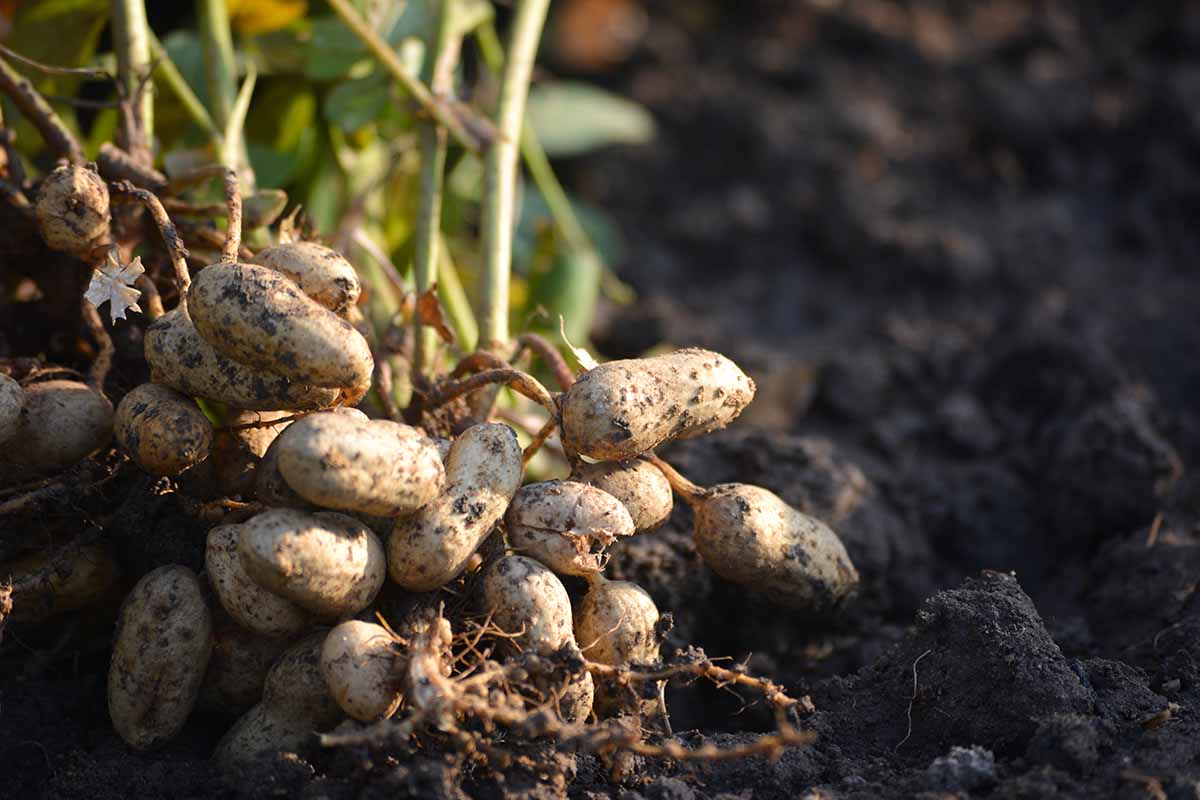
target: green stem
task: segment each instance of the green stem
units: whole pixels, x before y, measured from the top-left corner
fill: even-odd
[[[207,85],[209,90],[209,105],[217,130],[223,130],[231,115],[237,93],[236,77],[237,73],[229,16],[226,0],[198,0],[197,12],[200,37],[203,43]]]
[[[484,169],[484,190],[482,224],[483,259],[480,298],[481,345],[489,349],[506,346],[508,338],[509,291],[518,151],[530,78],[539,40],[550,0],[518,0],[511,24],[510,38],[502,72],[496,121],[498,136],[487,152]]]
[[[481,119],[471,119],[471,114],[463,109],[455,109],[448,104],[439,101],[423,83],[408,72],[393,49],[360,15],[349,0],[327,0],[328,4],[338,15],[347,26],[368,48],[376,59],[427,114],[446,128],[454,138],[470,151],[477,152],[488,143],[490,135],[486,121]]]
[[[419,147],[421,160],[420,191],[417,226],[414,235],[414,253],[413,257],[415,290],[419,297],[428,292],[436,282],[444,175],[448,138],[446,129],[433,119],[418,124]],[[453,89],[453,77],[462,38],[455,35],[453,23],[458,5],[456,0],[443,0],[438,11],[439,19],[436,41],[427,62],[425,78],[436,98],[448,98]],[[422,325],[420,314],[414,314],[414,372],[422,376],[432,367],[437,345],[436,331]]]
[[[552,220],[569,249],[576,252],[594,252],[595,248],[577,216],[566,194],[553,169],[537,134],[532,125],[524,125],[520,139],[520,150],[530,176],[546,203]],[[498,74],[504,65],[504,52],[494,26],[491,22],[486,22],[477,29],[475,35],[484,62],[491,72]]]
[[[439,232],[438,243],[439,258],[438,265],[438,295],[457,336],[459,344],[463,352],[470,352],[475,349],[479,336],[479,329],[469,299],[463,286],[443,235]]]
[[[205,133],[218,151],[222,146],[222,135],[208,111],[182,75],[162,44],[151,31],[150,43],[157,66],[156,72],[163,80],[166,86],[179,101],[188,115]]]
[[[154,85],[149,75],[151,64],[150,33],[143,0],[112,0],[112,29],[113,47],[117,58],[118,76],[125,98],[132,100],[130,118],[122,120],[119,129],[123,141],[119,143],[141,164],[152,164],[152,146],[154,130]]]

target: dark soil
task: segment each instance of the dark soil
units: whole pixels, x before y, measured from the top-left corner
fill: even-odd
[[[607,357],[633,356],[660,342],[714,347],[748,367],[760,396],[732,431],[664,449],[663,454],[694,481],[760,483],[839,531],[864,579],[860,595],[834,620],[809,620],[770,606],[704,568],[689,540],[690,512],[681,507],[664,529],[624,544],[611,571],[641,583],[677,621],[667,643],[740,659],[814,702],[815,745],[786,751],[781,758],[687,766],[631,759],[612,783],[613,764],[532,745],[504,776],[459,767],[452,757],[385,747],[282,756],[243,776],[217,776],[206,759],[227,721],[202,715],[162,753],[135,756],[111,733],[104,702],[106,616],[98,613],[71,619],[72,632],[10,627],[0,659],[0,797],[402,797],[615,795],[628,798],[777,797],[1193,797],[1200,777],[1200,624],[1200,487],[1190,470],[1200,459],[1200,225],[1200,6],[1195,3],[874,2],[677,2],[655,3],[646,36],[630,60],[601,77],[652,109],[661,127],[656,144],[576,160],[565,171],[576,192],[616,215],[629,245],[620,273],[641,295],[636,307],[608,308],[594,341]],[[164,559],[188,564],[199,552],[176,501],[155,486],[128,481],[128,498],[108,528],[131,576]],[[728,693],[694,686],[670,691],[673,726],[691,742],[738,743],[773,726],[769,713]],[[18,327],[4,325],[12,350],[22,354]]]

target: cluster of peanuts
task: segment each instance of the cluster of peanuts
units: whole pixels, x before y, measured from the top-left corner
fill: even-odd
[[[512,427],[482,421],[448,441],[401,422],[371,418],[354,407],[370,388],[373,362],[369,344],[352,322],[361,289],[354,268],[335,251],[312,242],[290,242],[261,250],[250,263],[218,262],[200,270],[175,307],[149,325],[143,342],[151,380],[127,393],[116,408],[88,385],[60,380],[22,386],[0,374],[0,442],[20,436],[22,468],[46,473],[75,463],[114,439],[143,472],[157,477],[207,473],[224,496],[251,498],[256,513],[208,530],[203,574],[181,565],[162,566],[141,577],[120,608],[108,680],[108,705],[116,732],[135,749],[158,748],[178,734],[197,706],[242,712],[217,747],[216,760],[229,767],[265,751],[295,749],[311,736],[344,723],[386,720],[454,671],[437,648],[416,651],[381,622],[379,595],[387,581],[414,595],[452,588],[475,615],[504,636],[510,653],[573,654],[578,661],[611,667],[649,666],[661,662],[661,612],[642,587],[603,576],[614,543],[655,530],[670,517],[677,493],[693,510],[695,548],[713,571],[783,606],[823,615],[842,603],[859,581],[841,540],[828,528],[763,488],[735,483],[698,488],[652,454],[654,447],[724,428],[752,401],[755,385],[729,358],[695,348],[649,358],[614,361],[589,369],[555,398],[557,429],[572,472],[563,479],[524,484],[524,456]],[[555,690],[554,710],[567,722],[654,709],[584,669]],[[216,429],[195,398],[222,403],[232,424]],[[447,645],[455,633],[441,616],[432,640]],[[582,579],[574,604],[563,576]]]

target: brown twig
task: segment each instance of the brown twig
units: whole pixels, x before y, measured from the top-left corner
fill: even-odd
[[[553,415],[557,417],[558,409],[553,397],[543,385],[527,373],[511,368],[487,369],[463,379],[449,381],[436,386],[425,400],[424,408],[436,408],[457,397],[485,386],[494,385],[507,385],[515,391],[543,406]]]
[[[40,93],[4,59],[0,57],[0,88],[37,129],[52,152],[59,157],[67,158],[72,164],[83,164],[86,160],[83,149],[74,135],[58,116]]]
[[[95,390],[102,393],[105,382],[112,367],[115,350],[111,337],[105,327],[97,309],[85,298],[81,303],[83,322],[97,346],[97,352],[89,369],[87,383]]]
[[[222,254],[222,261],[236,263],[240,253],[240,247],[242,223],[242,200],[237,172],[230,167],[218,163],[195,168],[171,180],[168,187],[169,194],[178,194],[182,189],[207,179],[218,177],[222,179],[226,210],[227,225]]]
[[[36,216],[34,207],[20,187],[8,180],[0,179],[0,194],[9,204],[32,224],[36,224]]]
[[[518,352],[509,360],[515,362],[522,347],[535,352],[552,372],[562,391],[566,391],[572,386],[577,378],[558,349],[543,337],[538,334],[529,332],[522,334],[518,337]]]
[[[381,404],[388,419],[394,421],[401,421],[402,417],[394,396],[394,388],[391,364],[386,358],[376,355],[375,360],[375,384]]]
[[[44,511],[46,507],[57,501],[69,498],[77,499],[92,492],[116,478],[120,471],[120,467],[113,468],[99,463],[92,458],[74,466],[62,476],[21,495],[0,503],[0,519],[30,516]]]
[[[0,54],[12,61],[16,62],[50,75],[69,76],[111,81],[115,80],[113,75],[105,70],[85,67],[81,68],[62,67],[42,63],[14,51],[4,45],[0,45]]]
[[[225,235],[216,229],[184,220],[180,220],[176,225],[180,233],[184,237],[185,241],[189,240],[205,248],[210,247],[219,251],[223,249],[225,242]],[[238,252],[240,261],[250,261],[254,255],[253,251],[245,245],[241,245]]]
[[[708,496],[708,490],[691,481],[677,471],[669,464],[653,453],[647,453],[640,457],[652,464],[660,470],[666,478],[674,491],[680,495],[689,505],[694,505]]]
[[[522,457],[522,465],[525,467],[541,448],[552,433],[557,429],[558,421],[555,417],[551,417],[546,422],[537,432],[532,439],[529,445],[523,450]]]
[[[97,165],[101,175],[108,181],[126,180],[138,187],[159,194],[163,193],[168,185],[168,179],[162,173],[150,166],[138,163],[132,156],[114,145],[106,142],[101,145],[97,158]]]
[[[165,312],[159,291],[153,280],[144,273],[135,280],[135,288],[142,292],[141,303],[144,307],[144,314],[151,321],[156,320],[163,316]]]
[[[456,378],[472,373],[492,369],[514,369],[512,363],[488,351],[477,350],[465,356],[460,360],[449,377]]]
[[[185,295],[191,281],[186,261],[188,252],[182,241],[176,228],[156,195],[150,191],[136,187],[132,182],[125,180],[109,183],[110,197],[116,202],[139,202],[143,204],[160,231],[175,271],[176,281],[181,297]]]
[[[215,429],[218,431],[235,431],[271,427],[278,425],[290,423],[301,419],[313,413],[318,413],[311,411],[299,412],[291,415],[268,420],[262,419],[253,422],[222,426]]]

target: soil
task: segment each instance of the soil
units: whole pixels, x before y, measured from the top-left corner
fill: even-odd
[[[282,755],[237,776],[219,776],[206,759],[228,720],[202,714],[163,752],[134,755],[111,732],[104,701],[108,616],[98,607],[62,628],[10,626],[0,656],[0,797],[621,797],[626,798],[1193,797],[1200,777],[1200,620],[1195,577],[1200,566],[1200,485],[1189,468],[1200,461],[1200,274],[1193,266],[1200,252],[1200,5],[1195,3],[869,2],[675,2],[654,3],[645,35],[630,58],[599,78],[650,107],[660,126],[655,144],[583,157],[565,166],[575,192],[615,215],[628,243],[619,274],[640,293],[635,307],[607,307],[593,341],[606,357],[631,357],[660,342],[715,347],[749,369],[760,396],[731,431],[662,449],[662,454],[695,481],[760,483],[838,530],[864,578],[860,595],[834,619],[812,620],[770,606],[708,572],[689,541],[689,510],[679,507],[666,527],[622,544],[611,572],[640,582],[676,620],[667,647],[693,645],[743,661],[815,705],[802,722],[818,739],[778,758],[687,765],[632,759],[616,764],[534,743],[500,776],[431,750],[417,754],[388,745]],[[117,480],[127,499],[108,528],[130,578],[162,561],[194,562],[200,546],[168,486]],[[755,698],[690,685],[668,692],[673,724],[689,743],[737,744],[774,725]],[[12,355],[28,353],[18,323],[1,326]]]

